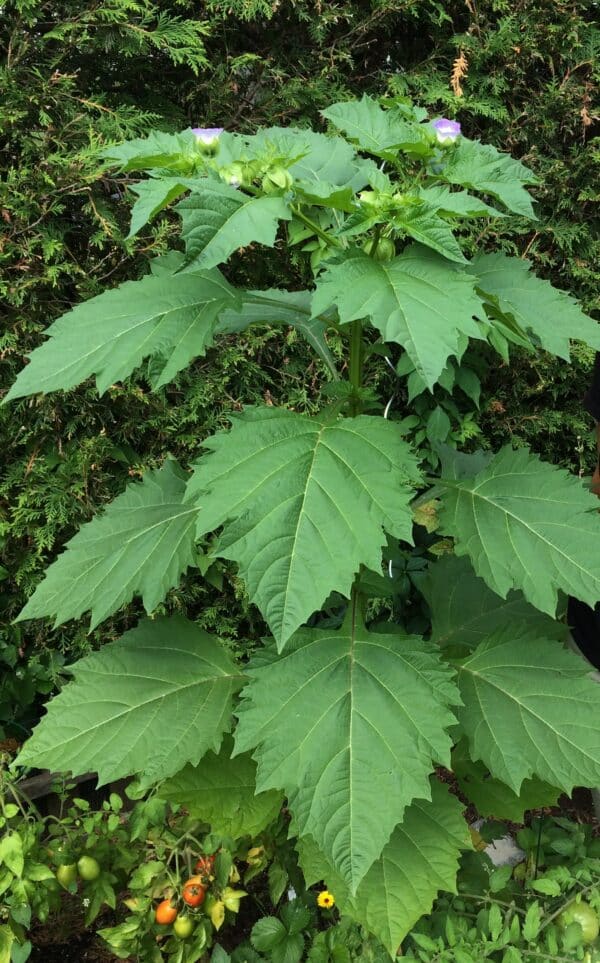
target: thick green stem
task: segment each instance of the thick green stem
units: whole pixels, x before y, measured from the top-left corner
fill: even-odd
[[[323,240],[329,245],[335,247],[342,247],[344,246],[340,240],[323,230],[311,219],[303,213],[297,207],[293,207],[292,209],[296,217],[313,230],[315,234]]]
[[[362,375],[364,355],[364,348],[362,336],[362,321],[359,319],[352,322],[350,338],[349,379],[355,394],[351,401],[351,412],[352,416],[356,416],[359,412],[360,405],[359,392],[362,385]]]

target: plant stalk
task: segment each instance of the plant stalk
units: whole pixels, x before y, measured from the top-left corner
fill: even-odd
[[[362,321],[358,319],[352,322],[350,338],[349,379],[355,394],[351,401],[351,412],[352,416],[356,416],[359,412],[360,406],[360,400],[358,396],[362,383],[362,376],[364,356],[364,348],[362,336]]]

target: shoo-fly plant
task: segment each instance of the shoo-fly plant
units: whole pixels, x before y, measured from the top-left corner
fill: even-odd
[[[436,458],[409,442],[410,404],[379,407],[364,376],[389,363],[424,392],[464,385],[473,351],[490,350],[507,362],[513,345],[569,358],[570,338],[600,349],[600,329],[568,295],[532,274],[527,260],[476,248],[472,219],[535,218],[527,186],[536,180],[522,162],[461,134],[459,125],[401,102],[362,98],[323,110],[330,132],[270,127],[250,136],[216,129],[152,134],[111,149],[107,163],[140,175],[133,188],[132,235],[172,202],[181,224],[181,248],[155,260],[149,273],[80,304],[53,323],[9,393],[7,399],[71,388],[94,374],[99,393],[136,372],[158,390],[224,336],[264,323],[297,330],[320,359],[325,399],[317,416],[271,406],[246,408],[206,442],[192,472],[172,461],[131,485],[68,543],[18,618],[53,617],[58,625],[89,611],[93,627],[139,595],[150,618],[73,666],[74,680],[53,700],[17,762],[79,773],[96,770],[102,783],[134,774],[146,787],[166,779],[169,798],[233,787],[253,823],[271,819],[285,797],[306,880],[325,884],[341,910],[378,936],[392,954],[440,889],[452,890],[460,853],[470,843],[461,803],[438,776],[445,766],[483,813],[513,813],[555,800],[560,792],[600,784],[600,692],[583,661],[565,646],[565,626],[555,617],[566,594],[593,604],[600,598],[600,520],[596,501],[579,480],[524,449],[463,453],[429,430]],[[248,664],[186,618],[152,615],[184,571],[198,565],[198,543],[235,566],[271,634]],[[419,585],[431,623],[420,636],[393,605],[389,621],[374,624],[372,595],[383,596],[394,554],[409,552],[425,509],[436,516]],[[238,287],[248,246],[270,248],[261,270],[272,275],[263,290]]]

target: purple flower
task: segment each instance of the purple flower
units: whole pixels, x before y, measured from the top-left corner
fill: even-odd
[[[436,133],[438,142],[442,144],[448,144],[454,142],[461,134],[461,126],[459,122],[454,121],[444,118],[439,118],[433,121],[432,125]]]
[[[198,141],[207,146],[213,145],[218,139],[221,133],[223,133],[224,128],[193,128],[192,131]]]

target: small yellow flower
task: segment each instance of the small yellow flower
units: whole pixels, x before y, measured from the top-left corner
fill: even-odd
[[[333,895],[329,892],[325,890],[319,893],[317,897],[317,903],[320,908],[324,908],[328,909],[333,907],[335,903],[335,899]]]

